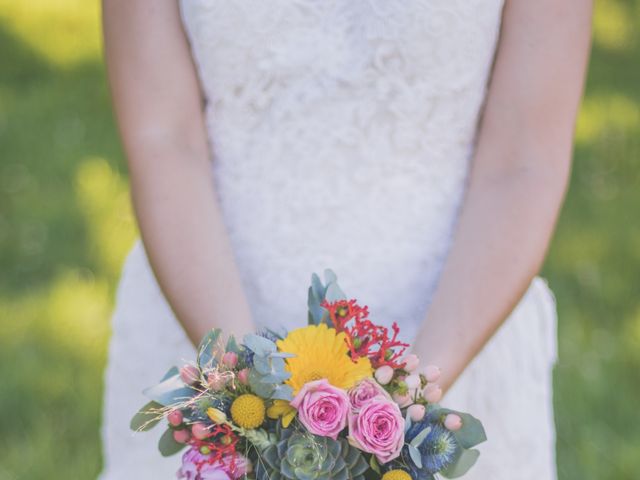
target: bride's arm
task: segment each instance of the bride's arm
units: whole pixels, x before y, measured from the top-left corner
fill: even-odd
[[[157,280],[170,305],[192,342],[196,344],[204,333],[214,326],[224,327],[226,331],[241,335],[252,330],[252,320],[212,182],[206,131],[203,118],[203,104],[199,84],[186,37],[182,29],[177,0],[103,0],[103,19],[106,60],[114,104],[130,172],[133,204],[142,239]]]
[[[441,386],[446,391],[508,316],[518,302],[541,267],[565,192],[569,175],[575,119],[582,91],[590,43],[591,0],[506,0],[502,30],[466,194],[451,248],[432,302],[413,349],[425,362],[438,365],[442,368]]]

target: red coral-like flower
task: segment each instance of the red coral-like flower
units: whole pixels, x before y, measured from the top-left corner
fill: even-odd
[[[239,440],[238,436],[234,433],[229,425],[223,424],[213,424],[209,437],[205,440],[192,439],[189,443],[199,449],[206,447],[210,452],[205,459],[200,462],[199,467],[206,463],[211,464],[222,461],[224,457],[231,459],[229,467],[232,472],[236,467],[235,463],[237,454],[236,449],[236,445]]]
[[[331,321],[337,332],[345,332],[347,339],[347,344],[350,350],[351,356],[354,360],[361,357],[368,357],[375,369],[383,365],[388,365],[395,369],[404,367],[404,362],[397,361],[403,355],[409,345],[398,340],[399,328],[395,321],[392,326],[393,335],[389,338],[389,329],[373,323],[368,317],[368,306],[360,307],[355,299],[345,300],[339,300],[330,303],[326,299],[322,301],[321,306],[327,309]]]

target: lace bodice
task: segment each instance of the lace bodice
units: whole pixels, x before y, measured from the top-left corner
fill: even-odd
[[[349,294],[365,299],[378,320],[399,320],[410,337],[416,322],[422,319],[443,262],[462,195],[475,132],[498,35],[502,0],[181,0],[182,13],[207,100],[206,113],[213,156],[214,179],[245,286],[258,321],[293,326],[305,322],[305,289],[311,272],[333,267]]]

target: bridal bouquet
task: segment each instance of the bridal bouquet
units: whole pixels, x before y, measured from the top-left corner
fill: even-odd
[[[434,480],[439,475],[449,478],[460,477],[474,464],[480,452],[472,448],[486,439],[482,424],[471,415],[446,409],[438,405],[442,392],[436,383],[440,373],[437,367],[427,366],[418,375],[419,360],[414,354],[405,354],[409,345],[398,340],[399,329],[395,322],[390,330],[369,320],[369,311],[344,295],[333,272],[327,268],[324,285],[315,273],[308,294],[308,326],[285,333],[267,330],[245,336],[240,344],[232,337],[223,343],[220,329],[212,330],[201,342],[195,362],[171,369],[159,383],[143,392],[151,399],[132,419],[131,428],[137,431],[148,430],[165,419],[167,427],[159,442],[160,453],[167,457],[186,448],[177,477],[190,480],[226,480],[244,478],[261,480],[366,479],[401,480]]]

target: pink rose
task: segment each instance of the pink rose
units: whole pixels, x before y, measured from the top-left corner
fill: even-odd
[[[336,439],[339,433],[347,426],[347,415],[350,405],[349,398],[344,391],[333,386],[325,379],[306,383],[289,404],[298,410],[298,417],[300,421],[311,433]]]
[[[380,463],[384,464],[398,457],[403,447],[404,441],[404,421],[399,406],[391,400],[380,397],[376,397],[364,405],[359,412],[350,412],[349,417],[349,442],[358,449],[374,454]]]
[[[391,398],[387,391],[376,381],[372,378],[366,378],[349,390],[348,395],[350,400],[351,408],[354,410],[358,410],[366,403],[374,397],[381,396],[387,399]]]

